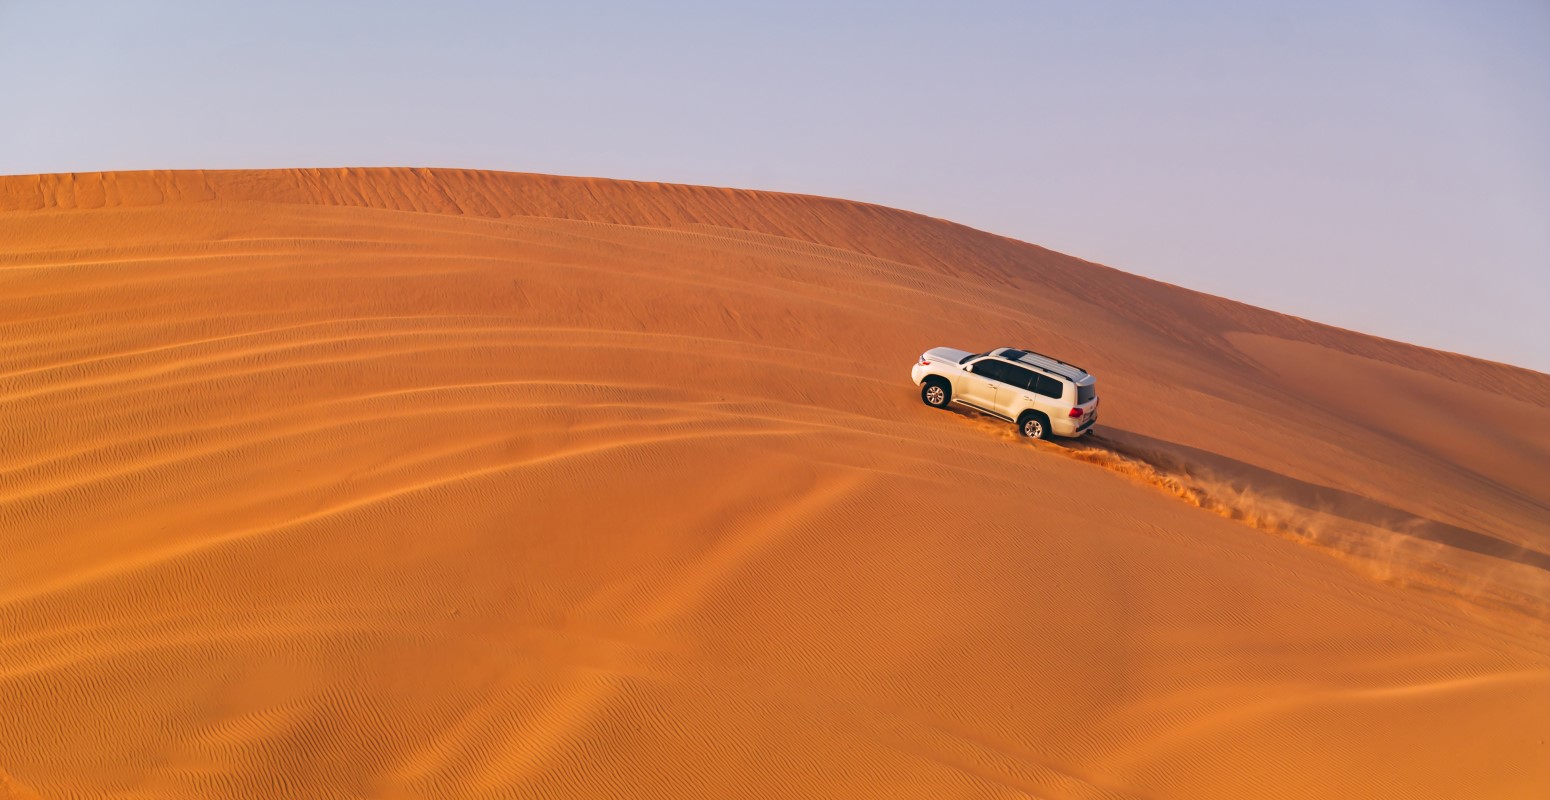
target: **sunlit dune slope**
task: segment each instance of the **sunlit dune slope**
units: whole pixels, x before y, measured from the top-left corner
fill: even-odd
[[[0,767],[0,796],[85,797],[1017,797],[1072,798],[1538,797],[1550,792],[1550,376],[1339,330],[1155,282],[947,222],[875,206],[796,195],[468,171],[388,169],[21,176],[0,185]],[[926,409],[907,374],[926,347],[1028,345],[1083,365],[1100,377],[1102,437],[1077,444],[1027,444],[998,421]]]

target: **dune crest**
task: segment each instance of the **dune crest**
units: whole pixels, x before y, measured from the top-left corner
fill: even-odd
[[[1143,798],[1540,796],[1550,790],[1550,376],[1370,337],[1177,288],[941,220],[843,200],[736,190],[457,170],[345,169],[0,176],[0,549],[0,766],[0,795],[59,797],[956,797]],[[1000,422],[926,409],[907,380],[910,362],[929,346],[1043,348],[1099,376],[1101,437],[1030,446]]]

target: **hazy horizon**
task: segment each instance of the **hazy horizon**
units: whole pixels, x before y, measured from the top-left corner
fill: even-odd
[[[456,167],[713,185],[833,196],[903,208],[1041,245],[1126,271],[1362,332],[1550,372],[1550,87],[1550,7],[1504,0],[1459,9],[1438,3],[1192,4],[958,4],[947,10],[917,3],[795,4],[745,10],[683,1],[642,9],[623,4],[449,4],[427,12],[413,4],[191,3],[0,3],[0,64],[11,76],[0,97],[15,118],[0,130],[0,173],[358,166]],[[70,47],[62,50],[55,35],[68,27]]]

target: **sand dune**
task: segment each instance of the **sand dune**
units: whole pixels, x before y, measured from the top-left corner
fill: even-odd
[[[1550,785],[1550,376],[1352,333],[1181,289],[947,222],[875,206],[796,195],[481,172],[391,169],[90,174],[0,178],[0,607],[0,797],[444,797],[1540,797]],[[1102,436],[1078,443],[1027,444],[1000,422],[924,408],[906,377],[913,358],[932,345],[986,348],[1011,342],[1050,350],[1097,373],[1103,399]]]

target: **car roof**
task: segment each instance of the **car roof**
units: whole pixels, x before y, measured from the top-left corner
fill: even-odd
[[[1035,367],[1067,379],[1075,383],[1091,382],[1091,375],[1082,368],[1036,352],[1012,348],[1001,348],[991,354],[1007,360]]]

